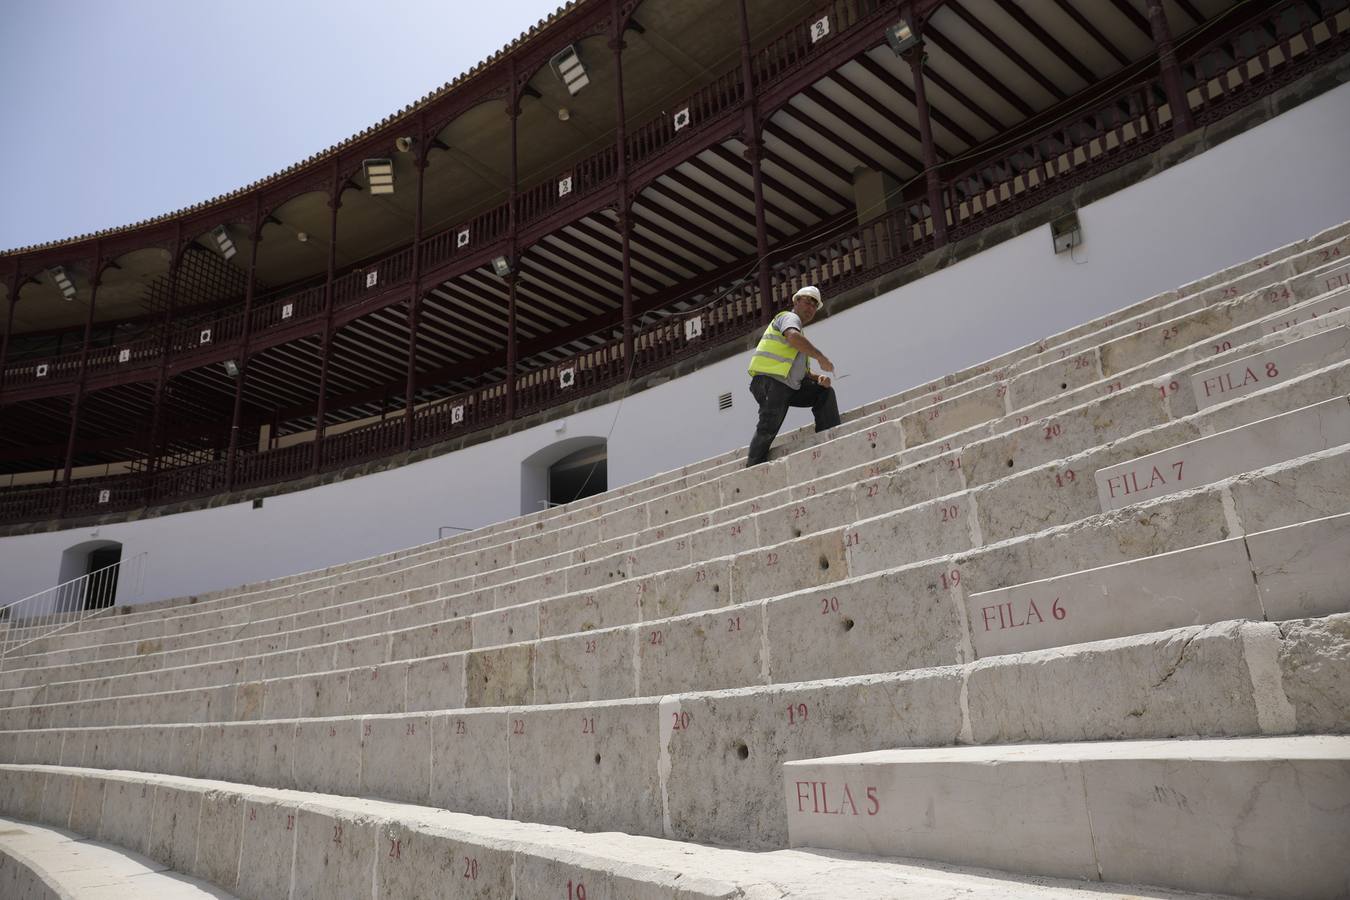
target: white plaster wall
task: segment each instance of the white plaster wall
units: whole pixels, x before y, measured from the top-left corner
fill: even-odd
[[[1079,211],[1085,242],[1073,255],[1053,255],[1048,227],[1020,236],[913,284],[811,326],[809,335],[839,366],[841,407],[847,409],[964,367],[1350,219],[1350,189],[1345,150],[1350,144],[1350,85],[1344,85],[1195,158]],[[142,601],[189,594],[321,567],[435,539],[439,525],[475,526],[517,515],[521,508],[521,461],[561,440],[610,434],[609,483],[619,485],[747,443],[756,411],[747,389],[743,358],[729,359],[631,398],[481,445],[376,475],[267,499],[262,510],[241,504],[122,524],[0,539],[0,604],[54,585],[64,548],[95,537],[122,542],[124,558],[151,553]],[[719,413],[715,398],[727,390],[734,394],[734,408]],[[809,411],[793,410],[784,428],[809,421]]]

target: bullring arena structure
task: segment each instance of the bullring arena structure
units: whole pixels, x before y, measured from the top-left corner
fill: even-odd
[[[1350,1],[1334,0],[576,0],[467,73],[349,140],[243,189],[151,221],[4,254],[0,390],[0,896],[607,900],[1146,896],[1343,897],[1350,895],[1350,194]],[[743,466],[757,412],[744,367],[766,321],[806,284],[827,299],[810,337],[834,359],[843,424],[822,433],[791,418],[764,466]]]

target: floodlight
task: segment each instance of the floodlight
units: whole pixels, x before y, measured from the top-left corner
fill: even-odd
[[[76,289],[63,267],[59,266],[55,266],[48,269],[56,285],[61,291],[67,301],[71,301],[75,299],[76,293]]]
[[[396,149],[400,152],[406,153],[412,150],[416,138],[405,136],[396,139],[395,144]]]
[[[394,190],[394,181],[393,164],[391,159],[386,158],[382,159],[368,159],[363,161],[363,168],[369,191],[371,195],[384,194],[392,194]]]
[[[920,40],[907,21],[901,20],[887,29],[886,36],[888,42],[895,53],[901,55],[919,44]]]
[[[215,240],[226,261],[236,256],[237,250],[229,235],[225,225],[220,225],[215,228],[212,233]]]
[[[511,259],[504,255],[492,258],[492,265],[495,273],[500,277],[505,278],[512,274],[514,270]]]
[[[552,57],[550,64],[558,78],[563,82],[570,95],[575,95],[589,84],[589,77],[583,64],[574,46],[569,46]]]
[[[240,370],[239,366],[236,360],[231,359],[227,359],[222,364],[227,375],[233,378],[238,377]]]

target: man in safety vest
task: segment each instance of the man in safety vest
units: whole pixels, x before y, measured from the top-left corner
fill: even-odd
[[[764,332],[749,364],[750,390],[759,405],[758,423],[749,447],[747,467],[765,462],[789,406],[812,408],[817,432],[836,426],[840,421],[836,397],[830,378],[810,371],[808,357],[814,357],[825,372],[834,373],[834,367],[831,361],[804,336],[802,328],[813,320],[823,304],[819,288],[807,285],[794,293],[792,310],[777,314]]]

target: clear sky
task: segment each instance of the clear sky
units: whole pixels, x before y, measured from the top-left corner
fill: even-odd
[[[0,145],[6,175],[0,195],[0,251],[129,224],[233,191],[345,139],[455,78],[555,10],[562,0],[365,0],[23,0],[5,5],[0,22]]]

